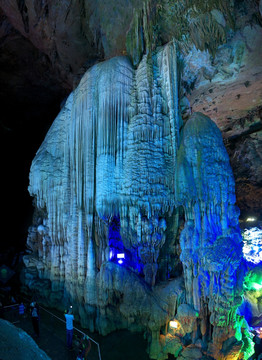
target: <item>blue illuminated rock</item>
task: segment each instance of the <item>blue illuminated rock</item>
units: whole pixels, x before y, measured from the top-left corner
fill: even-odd
[[[149,353],[152,359],[166,359],[169,353],[179,355],[182,348],[182,337],[186,337],[187,344],[202,341],[211,354],[218,357],[223,343],[236,333],[237,309],[241,302],[243,274],[240,270],[242,255],[242,245],[238,222],[238,211],[235,206],[234,181],[227,154],[219,130],[211,120],[198,112],[189,118],[188,104],[183,100],[184,125],[179,110],[177,59],[176,45],[171,42],[152,54],[145,54],[135,70],[127,57],[117,57],[96,65],[87,71],[77,88],[70,96],[48,133],[31,166],[29,191],[36,199],[35,221],[29,232],[28,244],[33,253],[26,256],[25,285],[38,290],[43,301],[50,305],[60,307],[73,303],[75,312],[83,325],[104,334],[123,328],[146,332],[150,344]],[[172,330],[167,323],[177,317],[178,327]],[[194,347],[190,352],[198,359],[202,351]],[[172,343],[166,343],[170,335]],[[49,295],[46,287],[49,280]]]
[[[165,241],[165,214],[173,209],[174,201],[174,168],[178,142],[178,134],[181,123],[178,114],[178,100],[177,93],[173,91],[177,86],[175,70],[176,66],[175,45],[171,43],[166,46],[154,57],[152,67],[148,66],[146,57],[142,60],[135,73],[127,57],[118,57],[97,65],[87,72],[77,89],[69,97],[64,108],[58,116],[36,156],[31,167],[29,192],[37,198],[37,208],[46,209],[48,235],[43,236],[38,225],[38,233],[45,243],[36,251],[42,251],[45,259],[48,245],[50,280],[63,280],[69,277],[83,283],[87,274],[92,273],[94,264],[87,263],[87,250],[89,242],[94,242],[94,232],[106,231],[112,216],[120,216],[123,245],[131,251],[132,261],[139,261],[145,268],[146,281],[150,284],[154,284],[157,270],[157,261],[159,250]],[[106,240],[103,244],[99,244],[101,255],[100,264],[108,258]],[[65,255],[67,267],[62,270],[58,267],[65,263]]]
[[[222,137],[216,125],[207,117],[200,113],[194,113],[185,125],[177,159],[176,178],[176,202],[184,207],[186,221],[180,237],[181,257],[184,269],[187,302],[200,313],[201,322],[205,322],[207,308],[210,313],[210,324],[214,325],[212,352],[217,348],[217,352],[225,339],[225,327],[229,325],[234,326],[237,309],[241,302],[243,276],[241,272],[242,250],[242,240],[238,223],[238,210],[235,206],[234,180],[229,161],[228,155],[223,145]],[[203,337],[208,330],[203,323],[201,329]]]

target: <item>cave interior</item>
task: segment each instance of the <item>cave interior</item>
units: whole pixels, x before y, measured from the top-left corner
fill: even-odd
[[[147,351],[151,359],[249,359],[254,352],[254,334],[262,338],[262,48],[262,0],[171,1],[167,0],[116,0],[112,2],[27,0],[20,1],[10,0],[0,3],[0,65],[1,139],[3,204],[2,221],[4,228],[1,247],[0,266],[7,265],[17,273],[15,286],[28,297],[33,292],[44,306],[61,310],[73,303],[76,319],[91,332],[96,331],[105,336],[120,329],[143,333],[148,345]]]

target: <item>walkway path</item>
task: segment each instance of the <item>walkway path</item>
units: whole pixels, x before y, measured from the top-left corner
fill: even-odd
[[[36,338],[34,335],[30,316],[28,315],[24,318],[18,316],[18,309],[9,311],[4,314],[5,319],[10,321],[27,332],[36,342],[41,349],[43,349],[52,360],[76,360],[78,350],[76,336],[74,343],[73,350],[69,351],[66,346],[66,335],[65,324],[40,308],[40,337]],[[141,334],[134,334],[124,330],[115,332],[105,337],[95,334],[89,334],[92,338],[100,344],[101,356],[102,360],[148,360],[149,358],[146,352],[146,348],[147,344]],[[88,360],[99,360],[98,349],[96,345],[92,342],[91,350],[88,355]],[[74,322],[75,326],[84,332],[88,334],[87,330],[80,327],[80,325]],[[63,319],[63,315],[57,311],[54,311],[56,316]],[[78,334],[75,330],[74,335]]]

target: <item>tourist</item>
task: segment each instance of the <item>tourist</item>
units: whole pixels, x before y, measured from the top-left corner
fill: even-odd
[[[12,305],[11,308],[11,322],[15,322],[17,319],[17,302],[14,296],[12,295],[10,299],[11,305]]]
[[[68,349],[72,349],[73,331],[73,322],[74,318],[72,310],[72,306],[71,305],[69,311],[65,314],[66,324],[66,333],[67,345]]]
[[[36,302],[32,302],[30,305],[31,315],[32,322],[35,335],[38,337],[39,337],[39,307],[37,303]]]
[[[19,309],[19,315],[20,317],[24,317],[25,311],[25,307],[22,301],[19,305],[18,311]]]
[[[91,343],[89,337],[86,335],[85,334],[81,340],[80,339],[79,350],[76,360],[87,360],[87,357],[89,352],[91,348]]]

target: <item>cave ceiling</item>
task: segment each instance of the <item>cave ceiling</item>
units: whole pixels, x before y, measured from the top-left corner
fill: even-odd
[[[192,67],[190,71],[184,70],[181,83],[183,90],[182,96],[186,96],[193,111],[200,111],[212,118],[220,128],[229,154],[236,182],[237,203],[241,210],[241,217],[251,214],[261,217],[262,189],[262,122],[262,36],[261,1],[251,0],[239,1],[205,0],[172,2],[168,0],[146,2],[146,7],[150,9],[147,15],[152,28],[153,48],[162,45],[174,38],[178,41],[186,66]],[[49,108],[53,118],[60,105],[68,95],[78,84],[85,71],[98,62],[120,55],[132,54],[128,38],[136,17],[143,6],[143,2],[136,0],[93,1],[89,0],[55,0],[1,0],[0,5],[0,95],[1,105],[4,114],[13,114],[3,116],[1,122],[1,132],[18,126],[26,131],[36,126],[35,122],[39,121],[39,129],[46,130],[45,115]],[[196,54],[209,54],[209,60],[203,59],[203,65],[194,63],[191,48],[195,48]],[[192,80],[191,76],[194,66],[197,76]]]

